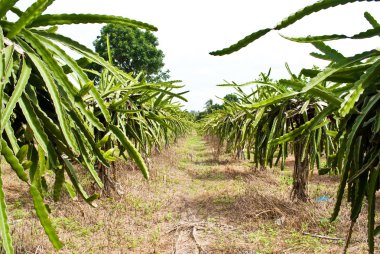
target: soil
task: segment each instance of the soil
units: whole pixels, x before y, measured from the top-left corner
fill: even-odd
[[[309,179],[309,202],[291,201],[289,196],[292,186],[292,167],[294,160],[288,159],[284,172],[277,168],[262,170],[258,170],[248,161],[234,159],[231,155],[222,153],[214,143],[195,134],[180,141],[151,159],[151,180],[145,181],[140,172],[131,165],[117,162],[115,174],[117,181],[117,190],[107,196],[103,195],[96,203],[94,208],[79,198],[72,200],[66,192],[58,203],[53,202],[51,193],[46,193],[45,200],[51,210],[50,218],[65,246],[58,253],[212,253],[341,253],[349,224],[349,205],[343,204],[339,217],[335,222],[330,223],[329,219],[334,206],[335,194],[339,181],[339,177],[326,175],[320,176],[314,172]],[[39,223],[33,210],[33,205],[29,197],[27,185],[18,181],[10,169],[6,168],[4,175],[5,189],[13,238],[17,253],[56,253]],[[366,216],[363,212],[354,228],[354,232],[348,253],[366,253]],[[88,178],[82,177],[83,184],[90,193],[99,191]],[[376,251],[380,254],[379,244]]]

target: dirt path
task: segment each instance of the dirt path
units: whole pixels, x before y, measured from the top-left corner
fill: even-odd
[[[314,199],[323,195],[332,198],[326,202],[314,202],[303,204],[290,202],[288,196],[291,185],[291,169],[284,172],[270,170],[263,172],[253,170],[249,162],[237,161],[226,155],[215,156],[215,149],[198,135],[192,135],[152,159],[151,181],[147,182],[143,180],[140,172],[120,164],[116,173],[123,195],[115,194],[111,197],[104,197],[98,201],[98,208],[93,208],[81,201],[73,201],[66,196],[60,203],[53,203],[48,195],[46,199],[52,210],[51,218],[65,246],[60,253],[173,253],[181,254],[198,253],[338,253],[342,246],[343,240],[328,240],[304,234],[304,232],[343,239],[345,230],[348,226],[348,209],[344,209],[338,222],[330,224],[328,220],[333,203],[337,182],[336,178],[320,176],[314,177],[310,189],[310,196]],[[22,184],[11,183],[5,188],[10,202],[11,220],[16,222],[12,227],[15,243],[20,253],[55,253],[36,218],[29,201],[24,194],[15,191],[23,188]],[[359,232],[354,235],[355,244],[351,246],[351,253],[365,253],[365,222],[361,219],[357,225]]]
[[[244,168],[240,165],[236,165],[234,173],[229,171],[231,166],[234,167],[233,162],[226,159],[216,159],[213,153],[214,149],[202,139],[198,136],[193,136],[187,140],[176,152],[181,158],[178,165],[178,169],[182,171],[183,175],[176,179],[180,179],[180,187],[177,191],[174,197],[175,205],[170,208],[179,214],[179,218],[177,224],[169,231],[169,238],[176,239],[171,253],[208,253],[208,247],[221,239],[214,234],[227,235],[234,230],[234,226],[229,225],[229,219],[224,217],[224,212],[234,200],[235,196],[242,192],[245,184],[243,180],[239,175],[237,166]]]

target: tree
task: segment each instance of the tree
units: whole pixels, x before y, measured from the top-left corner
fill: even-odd
[[[101,29],[101,33],[94,42],[96,52],[105,59],[108,59],[107,40],[107,36],[109,36],[110,49],[113,63],[116,66],[127,73],[131,73],[135,76],[142,71],[147,75],[147,81],[166,81],[169,77],[169,70],[163,71],[164,63],[164,54],[161,50],[157,48],[158,44],[158,38],[150,31],[141,30],[138,28],[112,24],[108,24]],[[99,66],[94,69],[99,69]]]
[[[234,103],[238,103],[239,101],[239,99],[237,95],[235,94],[228,94],[223,98],[224,100],[224,105],[226,101]]]
[[[207,102],[206,100],[205,106],[206,112],[211,113],[213,105],[214,105],[213,102],[212,98],[211,100],[210,98]]]
[[[210,100],[206,101],[205,106],[205,112],[206,114],[210,114],[212,112],[216,110],[222,109],[222,106],[216,103],[214,104],[213,100],[212,99],[208,99]]]

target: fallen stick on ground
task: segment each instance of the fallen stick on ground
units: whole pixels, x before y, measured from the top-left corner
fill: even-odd
[[[196,226],[193,226],[192,231],[192,236],[194,240],[194,242],[195,242],[199,252],[200,253],[204,252],[204,250],[201,245],[198,241],[195,234],[196,234],[196,230],[197,230]]]
[[[200,221],[200,222],[183,223],[179,224],[173,228],[167,231],[166,234],[171,234],[169,233],[175,232],[179,230],[187,230],[192,229],[195,225],[197,228],[197,230],[199,230],[211,227],[215,227],[233,230],[233,226],[221,223],[213,223]]]
[[[304,235],[306,235],[318,238],[329,240],[338,241],[342,240],[342,241],[346,240],[344,238],[340,238],[327,236],[314,234],[309,233],[305,232],[301,233]]]
[[[268,213],[274,211],[272,210],[265,210],[267,211],[263,211],[255,215],[255,217],[258,217],[263,214]]]

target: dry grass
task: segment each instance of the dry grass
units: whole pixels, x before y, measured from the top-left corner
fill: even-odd
[[[337,221],[332,223],[328,220],[334,204],[334,196],[339,179],[335,177],[312,175],[309,192],[311,201],[307,203],[290,202],[289,197],[291,186],[291,173],[289,169],[282,172],[278,170],[252,171],[249,163],[235,160],[228,156],[217,151],[215,142],[211,144],[195,136],[180,141],[174,146],[151,160],[152,178],[149,182],[144,181],[139,171],[130,166],[122,164],[117,165],[115,172],[122,195],[114,193],[109,197],[103,196],[97,203],[99,207],[95,208],[89,206],[81,200],[73,201],[66,194],[59,203],[54,203],[47,195],[46,200],[52,211],[51,217],[65,246],[60,253],[220,253],[338,253],[342,248],[343,241],[321,239],[304,233],[343,238],[349,225],[349,207],[345,204]],[[25,185],[16,181],[11,172],[5,172],[5,189],[8,201],[15,245],[19,253],[55,253],[35,216]],[[364,213],[357,223],[349,253],[366,253],[366,222]],[[325,202],[317,202],[315,199],[323,195],[331,198]],[[288,168],[292,166],[291,161],[287,161]]]

